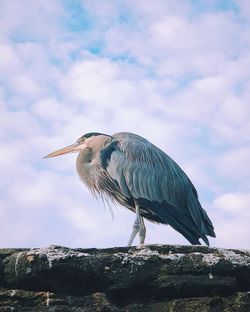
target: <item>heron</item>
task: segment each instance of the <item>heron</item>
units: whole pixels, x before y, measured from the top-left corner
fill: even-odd
[[[200,245],[202,240],[209,246],[208,236],[215,237],[214,227],[206,212],[202,207],[199,201],[197,192],[192,182],[176,162],[162,150],[143,137],[129,132],[120,132],[113,135],[109,135],[97,132],[92,132],[83,135],[73,144],[50,153],[43,158],[53,157],[69,153],[78,152],[76,163],[78,175],[88,188],[95,194],[124,206],[136,214],[128,245],[131,246],[134,239],[138,234],[140,246],[144,244],[146,233],[144,218],[152,222],[168,225],[180,233],[193,245]]]

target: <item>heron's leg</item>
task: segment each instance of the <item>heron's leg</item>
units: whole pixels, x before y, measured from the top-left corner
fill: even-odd
[[[143,217],[140,217],[140,231],[139,229],[140,244],[141,246],[145,244],[144,243],[146,235],[146,228],[145,226]]]
[[[137,233],[140,231],[141,227],[141,220],[139,208],[139,206],[136,202],[135,206],[136,210],[136,218],[133,226],[132,231],[128,244],[128,246],[132,246],[131,245]]]

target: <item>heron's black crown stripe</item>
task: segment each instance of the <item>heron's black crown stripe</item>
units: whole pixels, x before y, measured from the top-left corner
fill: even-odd
[[[94,136],[103,135],[104,135],[104,134],[96,132],[92,132],[90,133],[85,134],[81,137],[88,138]]]
[[[100,154],[101,160],[101,166],[105,169],[107,168],[112,152],[116,150],[117,144],[118,142],[116,141],[114,141],[110,143],[105,149],[101,150]]]

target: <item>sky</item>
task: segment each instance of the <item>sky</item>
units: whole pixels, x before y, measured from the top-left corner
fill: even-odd
[[[162,149],[178,163],[188,175],[197,189],[201,203],[214,223],[217,238],[210,238],[210,246],[249,249],[250,225],[250,103],[250,2],[246,0],[210,0],[206,1],[176,0],[130,0],[124,1],[74,0],[0,0],[0,220],[0,247],[41,247],[51,245],[61,245],[71,247],[99,247],[126,246],[136,215],[121,206],[112,207],[114,217],[100,199],[95,199],[81,182],[75,170],[76,153],[50,159],[42,159],[45,155],[59,148],[73,143],[82,135],[89,132],[100,132],[110,134],[126,131],[141,135]],[[189,244],[187,240],[169,226],[154,224],[146,222],[147,231],[146,244]]]

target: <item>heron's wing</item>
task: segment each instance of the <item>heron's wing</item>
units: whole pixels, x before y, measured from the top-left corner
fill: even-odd
[[[118,170],[120,175],[122,171],[131,194],[136,198],[143,198],[161,203],[161,202],[165,201],[179,209],[186,207],[186,195],[191,191],[197,196],[196,190],[187,176],[184,172],[167,154],[145,139],[136,135],[128,133],[119,133],[113,136],[118,141],[117,146],[116,153],[112,153],[110,160],[110,169],[113,164]],[[196,210],[191,213],[195,216]]]
[[[102,151],[101,157],[103,168],[105,168],[112,179],[118,183],[121,191],[127,198],[132,197],[139,203],[146,218],[153,220],[156,216],[163,223],[167,223],[183,234],[187,239],[193,243],[199,243],[196,237],[202,237],[207,234],[205,218],[211,222],[200,205],[198,200],[196,191],[190,180],[182,170],[171,158],[158,148],[148,141],[136,135],[128,133],[119,133],[114,136],[114,141]]]

